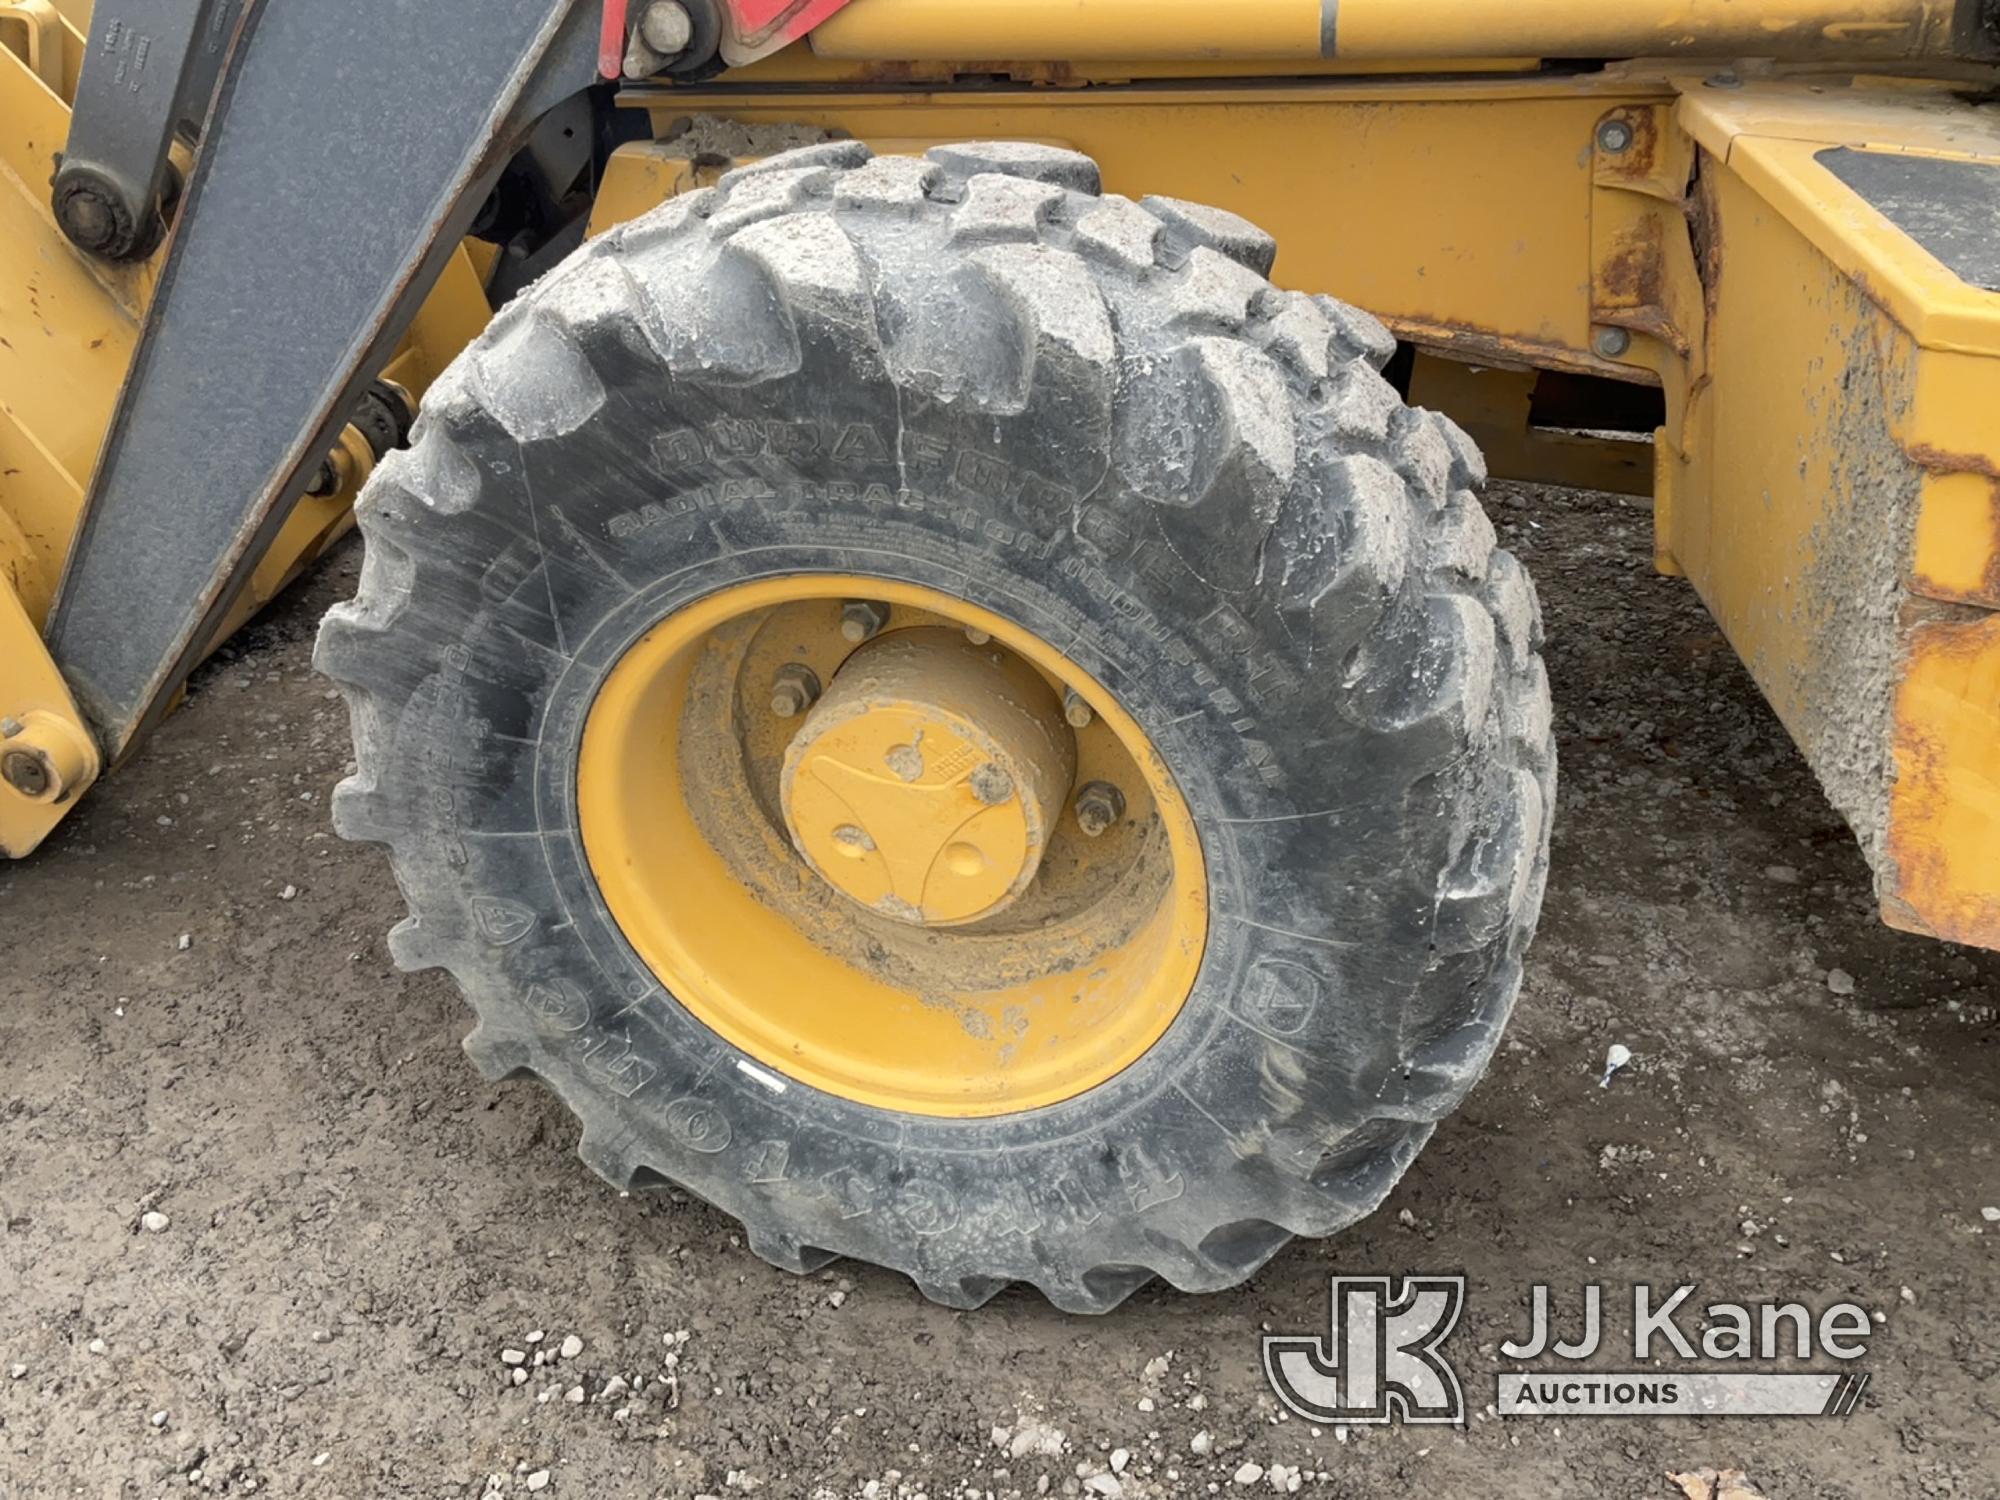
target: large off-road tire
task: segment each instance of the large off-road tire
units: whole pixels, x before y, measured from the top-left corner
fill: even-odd
[[[1234,216],[1183,203],[1101,196],[1094,163],[1058,149],[1002,144],[943,147],[916,161],[837,141],[741,170],[593,242],[508,307],[427,396],[411,449],[384,462],[360,505],[368,549],[358,598],[328,616],[316,657],[350,702],[358,767],[333,804],[342,835],[386,844],[412,915],[390,935],[400,965],[450,969],[479,1017],[466,1048],[489,1078],[532,1073],[579,1115],[584,1160],[620,1187],[679,1183],[742,1220],[757,1253],[796,1272],[841,1253],[902,1269],[933,1299],[972,1307],[1019,1279],[1068,1310],[1106,1311],[1154,1275],[1190,1291],[1239,1283],[1295,1235],[1325,1236],[1372,1210],[1484,1070],[1508,1017],[1543,891],[1555,769],[1536,599],[1479,507],[1483,461],[1450,420],[1404,406],[1377,371],[1394,346],[1377,321],[1331,300],[1271,288],[1272,241]],[[1138,1062],[1064,1103],[973,1119],[886,1110],[799,1084],[780,1088],[661,986],[614,925],[577,833],[578,740],[597,689],[629,645],[689,603],[746,580],[815,572],[876,575],[967,599],[1053,643],[1124,705],[1166,762],[1199,830],[1208,890],[1206,946],[1186,1005]]]

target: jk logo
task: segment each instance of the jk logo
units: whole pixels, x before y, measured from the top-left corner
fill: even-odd
[[[1267,1336],[1262,1340],[1265,1372],[1274,1392],[1290,1411],[1319,1424],[1463,1423],[1463,1396],[1457,1374],[1437,1351],[1461,1317],[1465,1296],[1464,1276],[1413,1276],[1404,1278],[1393,1295],[1390,1277],[1332,1277],[1330,1284],[1331,1315],[1330,1336]]]

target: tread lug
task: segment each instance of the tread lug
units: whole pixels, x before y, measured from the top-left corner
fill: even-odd
[[[956,208],[952,217],[951,238],[956,242],[987,241],[1037,241],[1050,214],[1065,199],[1063,189],[1048,183],[991,173],[979,173],[968,180],[963,201]]]
[[[746,226],[790,212],[807,205],[816,193],[830,191],[834,175],[825,167],[807,166],[772,170],[747,176],[730,189],[717,188],[723,202],[707,216],[710,233],[724,239]]]
[[[1159,221],[1126,197],[1108,194],[1086,212],[1077,224],[1075,236],[1079,252],[1095,255],[1131,271],[1145,272],[1156,267],[1165,230]]]
[[[1267,283],[1257,274],[1209,248],[1196,249],[1167,294],[1168,327],[1204,331],[1238,332],[1249,324],[1252,304],[1269,290]]]
[[[1413,490],[1433,508],[1441,507],[1449,496],[1453,466],[1453,455],[1440,430],[1427,411],[1402,408],[1391,430],[1399,426],[1397,466],[1410,482]]]
[[[929,1301],[961,1311],[973,1311],[982,1307],[1011,1283],[1005,1279],[969,1277],[952,1280],[939,1280],[913,1276],[911,1280],[919,1292]]]
[[[1260,278],[1268,278],[1276,261],[1277,245],[1273,237],[1249,221],[1229,211],[1207,205],[1161,196],[1148,196],[1140,200],[1141,206],[1165,224],[1176,239],[1189,246],[1206,246],[1253,272]]]
[[[1397,341],[1388,328],[1370,313],[1329,296],[1319,295],[1314,299],[1334,326],[1334,357],[1339,361],[1362,360],[1377,370],[1381,370],[1396,353]]]
[[[1310,298],[1298,293],[1282,294],[1280,308],[1262,331],[1267,347],[1308,381],[1324,381],[1332,371],[1328,356],[1333,330],[1324,314]]]
[[[716,186],[727,191],[744,181],[761,176],[815,168],[856,169],[863,167],[875,157],[869,145],[857,140],[839,139],[799,146],[730,170],[722,175]]]
[[[567,327],[532,304],[510,319],[503,313],[477,347],[473,357],[476,383],[485,407],[513,439],[525,443],[558,437],[583,425],[603,406],[606,396],[602,382]]]
[[[1027,142],[995,141],[956,143],[931,147],[925,156],[961,179],[985,172],[1037,180],[1081,193],[1094,194],[1100,191],[1101,177],[1097,163],[1088,156],[1063,148]]]
[[[1340,368],[1328,397],[1331,422],[1336,435],[1352,440],[1383,444],[1389,440],[1392,420],[1403,407],[1395,390],[1371,367],[1356,360]]]
[[[860,167],[843,173],[836,181],[834,199],[836,206],[869,209],[903,209],[915,211],[925,202],[934,186],[942,179],[943,171],[933,162],[902,156],[879,156]]]
[[[1429,545],[1433,565],[1478,583],[1486,578],[1498,540],[1493,527],[1473,492],[1460,489],[1452,495],[1433,531]]]

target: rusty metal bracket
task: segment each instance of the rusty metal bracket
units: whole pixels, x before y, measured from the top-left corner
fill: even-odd
[[[1611,109],[1597,121],[1592,143],[1592,316],[1595,352],[1605,358],[1628,359],[1657,370],[1660,355],[1687,356],[1700,339],[1700,305],[1688,306],[1683,288],[1694,283],[1692,246],[1685,206],[1696,159],[1692,140],[1673,127],[1671,105],[1624,105]],[[1649,351],[1639,345],[1642,339],[1659,346]]]
[[[1597,120],[1591,140],[1590,312],[1593,352],[1658,382],[1665,399],[1665,420],[1655,434],[1652,489],[1656,508],[1656,564],[1663,573],[1679,572],[1664,538],[1672,532],[1668,520],[1682,483],[1690,406],[1700,387],[1697,365],[1704,345],[1705,317],[1693,224],[1696,147],[1675,122],[1672,104],[1616,105]]]

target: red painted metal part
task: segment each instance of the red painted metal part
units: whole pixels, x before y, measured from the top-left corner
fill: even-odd
[[[598,70],[601,77],[614,80],[621,77],[626,40],[627,0],[604,0],[598,61]]]
[[[718,0],[723,32],[721,48],[725,61],[737,67],[776,51],[807,34],[816,25],[848,4],[850,0]],[[598,62],[600,76],[615,80],[621,76],[629,25],[628,0],[604,0]]]
[[[740,65],[775,51],[810,32],[816,25],[847,5],[850,0],[723,0],[724,20],[723,55],[731,65]]]

